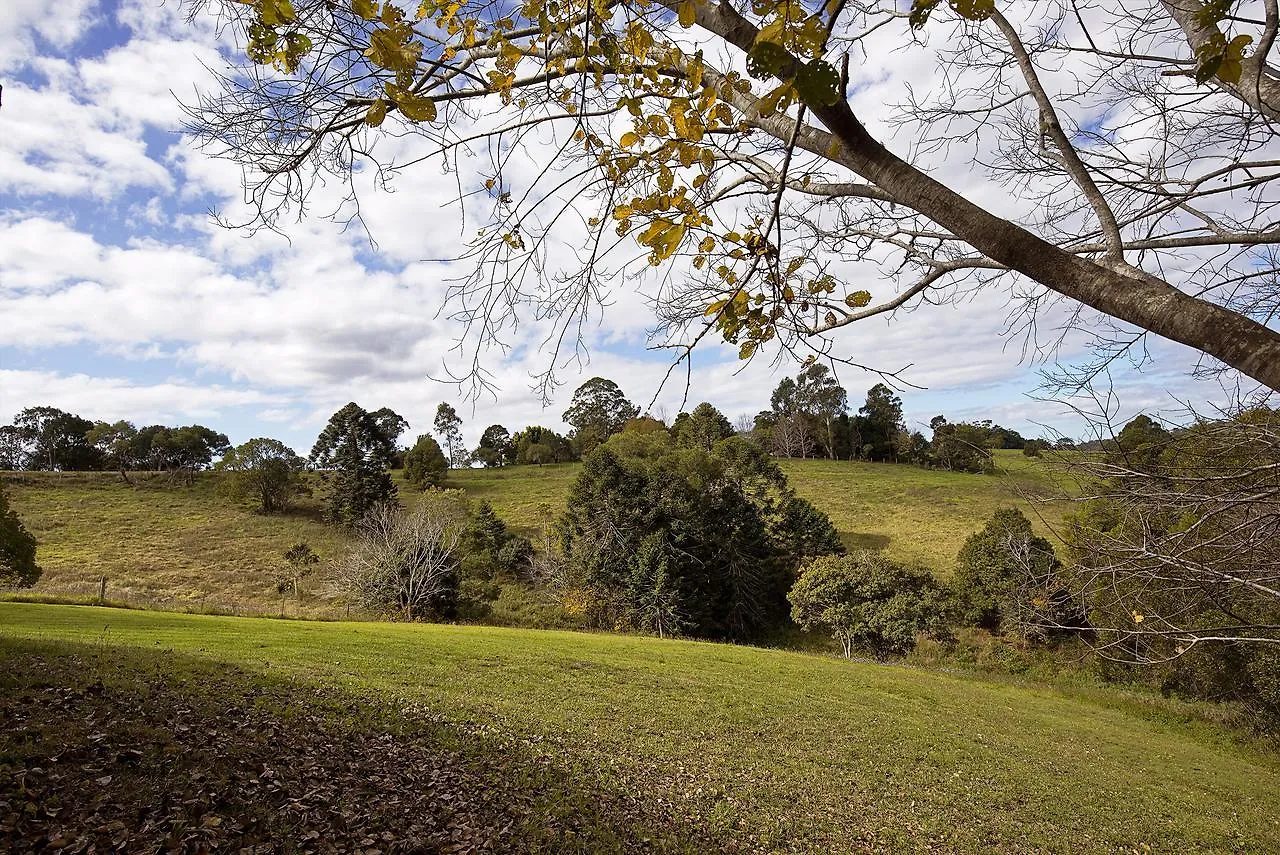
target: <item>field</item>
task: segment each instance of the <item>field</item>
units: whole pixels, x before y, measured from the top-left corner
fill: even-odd
[[[42,693],[72,692],[81,706],[146,696],[161,707],[177,685],[187,721],[206,716],[217,740],[240,739],[231,721],[248,713],[290,715],[297,723],[325,705],[341,712],[350,740],[366,740],[369,727],[424,733],[456,762],[483,766],[488,792],[518,786],[508,777],[544,768],[558,804],[583,804],[572,837],[555,830],[549,851],[640,851],[645,848],[732,852],[1259,853],[1280,851],[1280,759],[1196,720],[1169,702],[1110,690],[1050,689],[752,648],[616,636],[474,627],[300,622],[0,602],[0,699],[35,704]],[[64,740],[84,740],[77,728],[100,728],[99,743],[143,713],[82,721],[14,711],[27,726],[0,736],[0,764],[45,765]],[[148,751],[182,735],[160,720],[137,747]],[[544,817],[551,808],[527,792],[510,800]],[[90,767],[93,775],[118,775],[109,762]],[[287,757],[252,761],[288,770]],[[376,779],[391,788],[398,777],[383,770]],[[232,743],[209,763],[237,756]],[[647,846],[616,841],[633,831]],[[511,843],[505,851],[540,851]]]
[[[169,485],[161,478],[134,477],[139,486],[128,487],[113,473],[10,473],[3,476],[13,506],[40,543],[39,560],[45,572],[37,591],[96,595],[101,577],[107,577],[108,597],[187,608],[214,607],[250,611],[279,610],[275,584],[283,551],[297,541],[306,541],[326,559],[342,553],[345,534],[320,522],[314,502],[304,503],[299,513],[281,517],[256,514],[250,505],[224,496],[213,473],[201,474],[192,485]],[[847,545],[881,549],[894,559],[924,566],[945,578],[963,541],[1000,505],[1019,504],[1045,533],[1060,520],[1066,502],[1031,502],[1028,497],[1051,495],[1053,487],[1043,463],[1014,452],[997,452],[1000,471],[995,477],[935,471],[908,466],[814,460],[781,462],[796,491],[829,514]],[[488,500],[503,519],[516,530],[532,535],[562,507],[578,468],[577,463],[454,472],[450,482],[477,500]],[[302,613],[325,613],[330,607],[312,597],[301,606]],[[415,492],[401,482],[401,497],[411,502]],[[300,608],[286,603],[291,614]],[[313,593],[324,586],[316,580]]]

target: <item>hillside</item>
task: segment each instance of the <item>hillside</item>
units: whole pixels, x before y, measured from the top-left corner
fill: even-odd
[[[113,473],[6,473],[3,477],[14,507],[39,542],[39,560],[45,572],[37,591],[96,595],[101,576],[108,577],[108,596],[162,605],[267,610],[280,608],[274,585],[281,554],[295,542],[306,541],[325,558],[339,554],[345,546],[345,533],[320,522],[313,500],[287,516],[263,516],[220,492],[217,474],[203,472],[192,485],[170,484],[162,477],[135,476],[136,487],[127,486]],[[927,470],[916,467],[843,461],[793,460],[780,462],[798,493],[829,514],[846,544],[884,550],[891,558],[924,566],[945,577],[961,544],[1000,505],[1019,504],[1042,530],[1037,513],[1053,524],[1060,520],[1065,503],[1031,504],[1024,497],[1049,494],[1052,486],[1043,463],[1014,452],[996,452],[1001,471],[995,477]],[[488,500],[503,519],[515,529],[532,535],[547,521],[546,508],[558,514],[579,466],[575,464],[454,471],[449,481],[477,500]],[[332,610],[313,598],[303,603],[303,613],[324,613]],[[400,482],[402,499],[411,502],[415,492]],[[312,593],[324,587],[313,581]]]
[[[600,813],[578,816],[573,841],[548,851],[638,851],[598,842],[626,830],[607,805],[627,804],[659,833],[699,851],[782,852],[865,852],[1258,853],[1280,851],[1280,761],[1180,716],[1177,707],[1115,692],[1034,688],[778,651],[620,636],[425,625],[306,623],[0,602],[0,695],[16,705],[75,677],[84,705],[143,691],[162,700],[177,687],[186,701],[182,722],[211,717],[218,741],[260,738],[236,732],[233,721],[287,704],[291,721],[306,721],[326,697],[348,727],[436,727],[453,763],[489,751],[493,788],[532,785],[547,763],[561,786],[587,794]],[[84,725],[41,714],[25,719],[44,736],[0,734],[0,763],[46,764],[64,733]],[[180,735],[162,720],[137,747],[147,752]],[[103,716],[98,740],[134,719]],[[268,763],[289,778],[294,764],[278,756]],[[283,679],[322,688],[269,690]],[[397,787],[398,774],[381,770],[378,786]],[[512,800],[542,810],[533,792]],[[293,726],[280,735],[289,742],[306,737]],[[120,775],[109,761],[93,775]]]

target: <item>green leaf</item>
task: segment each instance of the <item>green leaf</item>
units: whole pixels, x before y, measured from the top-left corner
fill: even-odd
[[[757,41],[753,46],[747,56],[747,71],[754,79],[765,79],[771,76],[778,76],[792,59],[788,51],[781,45],[770,41]]]
[[[811,107],[820,107],[832,105],[841,100],[843,94],[840,90],[840,74],[831,64],[821,60],[814,60],[801,67],[794,81],[794,86],[801,100]]]

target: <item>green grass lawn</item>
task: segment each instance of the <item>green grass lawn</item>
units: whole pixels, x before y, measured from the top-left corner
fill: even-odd
[[[545,756],[601,795],[637,798],[672,820],[692,825],[722,841],[721,851],[1023,853],[1263,853],[1280,851],[1280,759],[1180,713],[1181,708],[1159,700],[1105,690],[1032,687],[787,652],[620,636],[448,626],[293,622],[0,602],[0,657],[15,657],[22,643],[75,642],[86,671],[150,653],[180,666],[183,657],[238,666],[260,675],[331,686],[358,697],[350,712],[375,703],[441,724],[463,738],[505,741],[514,756]],[[312,695],[298,691],[297,706]]]
[[[45,572],[37,591],[96,595],[100,577],[108,578],[108,596],[166,606],[272,610],[281,607],[274,586],[286,548],[306,540],[324,559],[339,555],[347,546],[347,534],[319,521],[315,499],[304,500],[300,513],[267,517],[218,491],[218,475],[203,472],[191,485],[165,485],[164,479],[135,476],[138,487],[126,486],[115,473],[10,473],[3,476],[15,510],[39,542],[38,559]],[[781,461],[795,490],[830,515],[846,544],[880,549],[896,560],[921,565],[946,578],[960,545],[1000,505],[1019,504],[1043,531],[1037,513],[1053,524],[1060,520],[1065,502],[1033,503],[1026,498],[1051,492],[1045,465],[1015,452],[997,452],[1000,472],[994,476],[932,471],[910,466],[822,460]],[[563,507],[579,464],[454,471],[449,482],[477,500],[487,500],[513,529],[531,536]],[[322,613],[333,609],[313,596],[301,605],[286,603],[289,612]],[[416,491],[398,480],[402,498],[411,504]],[[324,590],[319,579],[311,582],[312,595]]]

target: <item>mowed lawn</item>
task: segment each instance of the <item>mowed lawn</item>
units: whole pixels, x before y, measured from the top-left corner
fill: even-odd
[[[253,672],[342,688],[360,698],[354,705],[382,703],[479,739],[506,741],[521,756],[547,756],[591,790],[640,799],[676,822],[698,827],[725,842],[723,851],[1021,853],[1263,853],[1280,851],[1280,759],[1188,718],[1162,701],[1098,690],[1037,688],[779,651],[621,636],[424,625],[295,622],[0,602],[0,639],[79,643],[83,668],[134,656],[126,648],[237,665]]]
[[[221,489],[219,475],[203,472],[191,485],[167,484],[163,477],[134,476],[139,486],[125,485],[115,473],[7,473],[3,476],[13,507],[39,542],[39,561],[45,572],[36,590],[96,595],[100,578],[107,576],[109,596],[173,607],[273,610],[281,606],[275,583],[283,567],[282,553],[296,542],[306,541],[325,559],[337,557],[348,548],[349,534],[320,521],[316,497],[305,500],[299,513],[270,517],[255,513],[251,502],[232,499]],[[944,579],[951,573],[955,553],[1000,505],[1019,504],[1046,534],[1040,517],[1056,525],[1068,503],[1029,501],[1053,493],[1045,465],[1015,452],[996,452],[1001,470],[994,477],[928,470],[913,466],[813,460],[780,462],[798,493],[829,514],[847,545],[883,550],[890,558],[926,567]],[[531,537],[562,511],[579,464],[454,471],[447,485],[463,489],[476,501],[487,500],[512,528]],[[302,605],[287,603],[288,612],[325,613],[335,609],[322,598],[323,579],[314,578]],[[399,479],[401,499],[411,504],[417,492]]]

